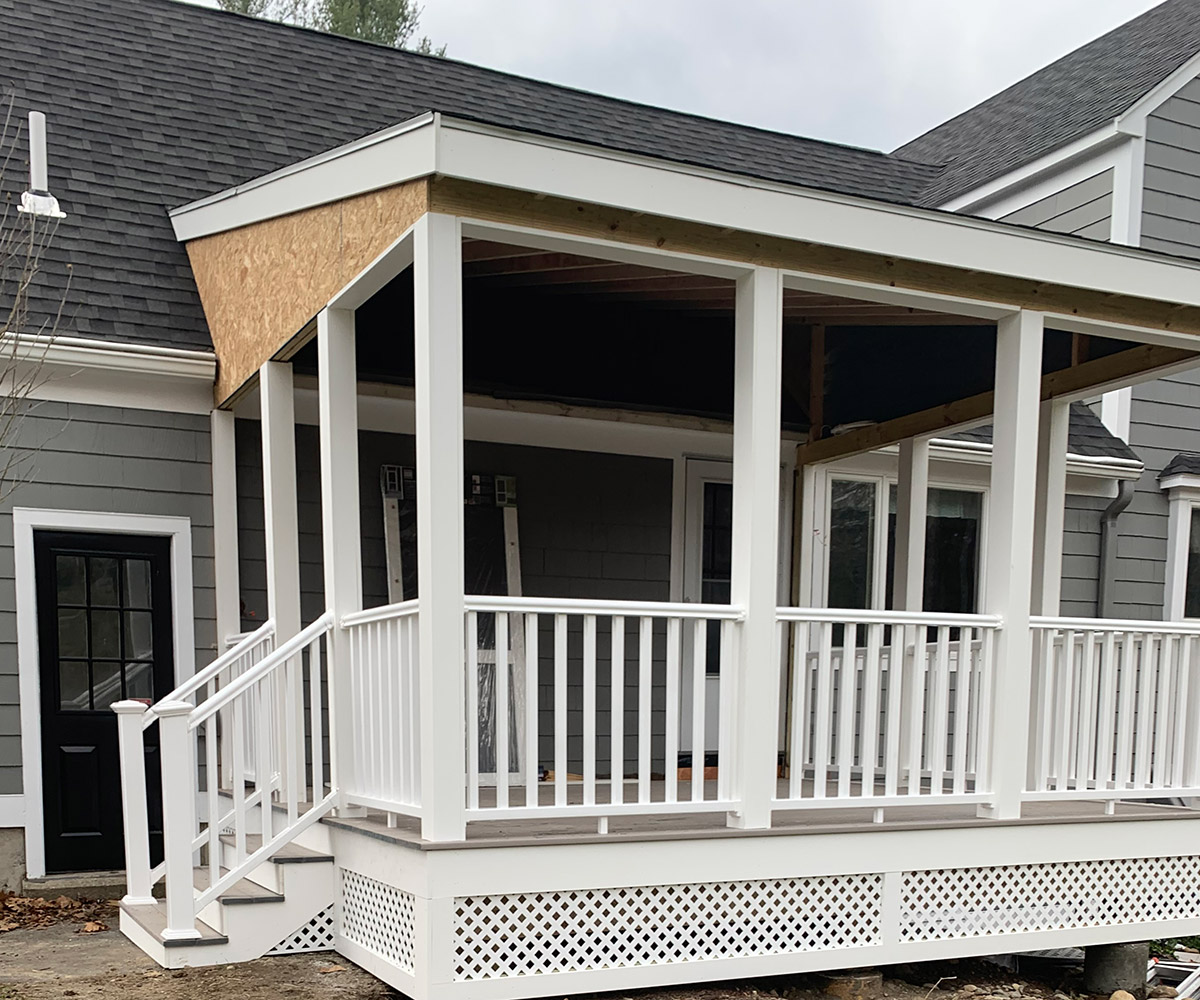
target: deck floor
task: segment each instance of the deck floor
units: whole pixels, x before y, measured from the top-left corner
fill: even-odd
[[[784,810],[775,812],[771,829],[747,831],[728,827],[724,811],[660,815],[614,815],[608,819],[607,833],[599,833],[596,817],[554,817],[527,819],[480,820],[468,822],[466,843],[431,843],[421,840],[418,820],[402,816],[392,817],[393,826],[389,826],[387,814],[371,810],[362,818],[329,818],[325,822],[419,850],[577,843],[608,840],[631,841],[785,835],[895,829],[958,828],[983,825],[1112,822],[1152,819],[1200,819],[1200,810],[1179,806],[1141,802],[1117,802],[1113,815],[1106,814],[1104,801],[1094,800],[1025,803],[1021,819],[1000,821],[978,817],[975,804],[952,805],[930,802],[886,807],[881,823],[874,822],[874,807],[869,800],[863,805],[840,805],[834,808]],[[483,788],[480,793],[481,809],[495,807],[495,788]],[[554,800],[553,784],[539,785],[539,804],[550,805]],[[510,786],[511,804],[524,806],[524,786]],[[657,781],[652,784],[651,800],[662,801],[665,783]],[[568,803],[580,802],[581,787],[569,785]],[[679,799],[690,799],[690,782],[679,782]],[[706,799],[716,799],[715,782],[706,782]],[[787,780],[780,780],[778,795],[787,795]],[[859,795],[857,784],[851,793]]]

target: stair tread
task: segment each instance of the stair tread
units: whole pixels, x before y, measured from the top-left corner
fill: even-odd
[[[285,897],[281,894],[244,878],[225,889],[217,898],[220,902],[231,905],[276,902],[282,902]],[[211,875],[209,867],[194,867],[193,874],[194,885],[197,890],[204,891],[211,885]],[[222,877],[228,873],[228,869],[222,867],[221,872]]]
[[[283,846],[271,856],[269,860],[278,864],[334,862],[333,856],[323,853],[292,843]],[[262,844],[261,835],[255,834],[246,835],[246,850],[249,854],[260,848]],[[222,843],[229,845],[235,844],[233,835],[225,834],[220,837]]]
[[[193,947],[209,945],[220,945],[228,943],[229,938],[202,921],[196,920],[195,925],[200,934],[199,938],[185,939],[164,939],[162,933],[167,925],[166,905],[160,901],[152,904],[131,904],[121,903],[121,910],[137,922],[142,928],[153,936],[166,948]]]

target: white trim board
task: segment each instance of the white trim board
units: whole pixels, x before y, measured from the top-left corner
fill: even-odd
[[[21,828],[25,826],[26,820],[26,805],[24,793],[0,795],[0,829],[7,828]]]
[[[22,770],[25,805],[25,846],[27,875],[32,878],[45,876],[39,648],[34,553],[34,530],[53,530],[171,537],[172,624],[176,683],[194,674],[195,666],[194,607],[192,564],[191,520],[185,517],[136,514],[21,508],[12,510],[13,523]]]

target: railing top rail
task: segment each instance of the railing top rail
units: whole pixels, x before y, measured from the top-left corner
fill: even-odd
[[[1002,618],[996,615],[859,609],[807,608],[779,607],[777,611],[777,620],[824,623],[904,625],[994,628],[1002,626]]]
[[[327,612],[293,637],[282,644],[230,684],[196,708],[189,717],[189,728],[193,730],[260,680],[299,653],[308,645],[331,628],[333,621],[332,611]]]
[[[341,627],[345,628],[385,620],[400,618],[417,613],[419,608],[419,599],[413,599],[401,602],[363,610],[345,615],[341,620]]]
[[[259,628],[249,634],[202,670],[195,674],[158,702],[176,701],[185,701],[203,686],[216,677],[252,648],[274,635],[275,625],[273,619],[267,619]],[[155,705],[151,705],[143,717],[142,725],[144,730],[156,720]]]
[[[516,612],[578,614],[672,618],[697,618],[741,621],[746,613],[739,606],[711,604],[552,598],[469,595],[465,599],[465,610],[479,612]]]
[[[1063,618],[1044,616],[1031,616],[1030,621],[1031,627],[1043,629],[1060,629],[1077,631],[1175,634],[1192,635],[1200,635],[1200,621],[1176,621],[1130,620],[1091,618]]]

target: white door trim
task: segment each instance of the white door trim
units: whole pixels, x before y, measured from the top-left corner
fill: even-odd
[[[191,676],[195,670],[194,609],[193,605],[191,520],[186,517],[62,510],[14,508],[13,524],[23,791],[25,803],[25,859],[27,876],[34,878],[45,876],[45,859],[41,743],[40,674],[34,552],[34,530],[54,530],[170,537],[174,660],[176,683]]]

